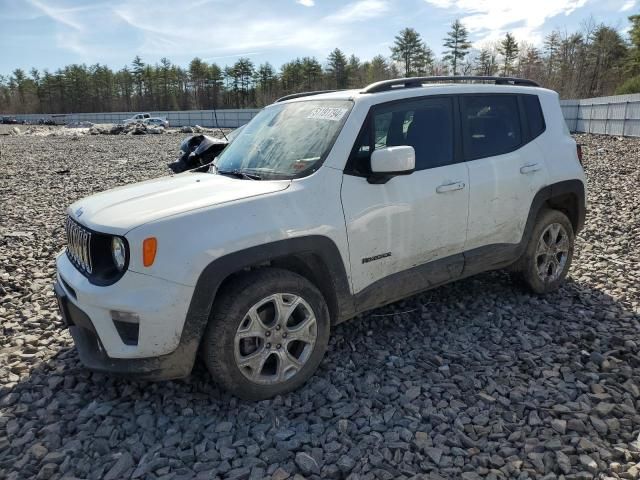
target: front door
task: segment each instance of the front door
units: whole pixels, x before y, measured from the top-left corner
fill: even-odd
[[[370,308],[424,289],[431,285],[457,277],[462,272],[462,254],[466,238],[469,191],[468,167],[463,163],[456,163],[454,152],[454,100],[450,97],[431,97],[381,105],[373,107],[355,145],[343,179],[341,196],[347,227],[353,287],[354,292]],[[370,184],[367,179],[370,169],[370,154],[374,149],[407,144],[415,149],[416,171],[408,175],[396,176],[383,184]]]

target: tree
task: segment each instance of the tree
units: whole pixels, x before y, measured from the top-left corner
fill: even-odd
[[[262,104],[270,103],[274,98],[273,93],[275,86],[276,77],[274,69],[270,63],[266,62],[258,67],[254,75],[254,82],[258,89],[259,93],[257,94]]]
[[[546,54],[546,80],[549,84],[553,83],[557,63],[561,44],[560,33],[557,31],[553,31],[545,37],[543,45],[545,56]]]
[[[294,58],[277,69],[265,62],[256,69],[248,58],[241,58],[231,66],[220,67],[196,57],[184,68],[164,58],[156,64],[147,64],[137,55],[129,65],[116,70],[97,63],[89,66],[82,64],[67,65],[54,71],[17,69],[8,75],[0,76],[0,111],[7,114],[24,113],[67,113],[74,112],[127,111],[261,107],[286,94],[326,88],[354,88],[385,79],[403,76],[457,74],[502,75],[513,74],[534,79],[544,86],[557,90],[562,98],[584,98],[601,95],[636,92],[640,89],[640,15],[632,15],[630,19],[629,42],[625,40],[620,32],[591,18],[581,24],[580,30],[573,32],[558,30],[547,35],[540,49],[523,42],[519,44],[510,32],[501,41],[483,46],[480,51],[470,53],[463,26],[457,21],[453,23],[444,44],[445,50],[442,58],[436,58],[414,29],[406,28],[395,37],[391,59],[378,54],[370,59],[361,59],[354,55],[347,56],[338,47],[329,53],[325,67],[314,57]]]
[[[587,95],[592,96],[603,95],[612,89],[622,76],[623,64],[624,60],[627,55],[627,49],[621,36],[614,28],[601,25],[594,31],[593,40],[587,53],[588,67],[590,71],[589,91]]]
[[[303,82],[302,61],[298,58],[294,60],[286,63],[282,65],[280,77],[283,90],[286,93],[293,93],[301,91],[304,89]]]
[[[454,77],[457,74],[458,66],[464,59],[471,47],[471,43],[468,40],[468,32],[465,26],[457,19],[456,19],[451,26],[451,30],[448,32],[443,45],[445,48],[443,60],[447,62],[451,65]]]
[[[304,88],[309,91],[320,89],[320,86],[322,78],[322,67],[315,57],[303,57],[301,64],[301,71],[304,83]]]
[[[404,28],[395,38],[394,44],[391,48],[392,56],[393,60],[400,63],[404,66],[404,72],[406,77],[418,75],[425,72],[428,66],[433,63],[433,54],[422,40],[420,35],[414,28]]]
[[[500,43],[498,47],[498,51],[503,57],[503,75],[506,76],[510,73],[512,69],[512,65],[518,54],[518,44],[514,36],[509,32],[507,32],[504,39]]]
[[[541,55],[540,50],[533,45],[525,41],[520,43],[518,56],[515,68],[516,75],[520,77],[541,81],[544,75]]]
[[[359,58],[352,54],[349,58],[347,66],[347,74],[349,81],[349,88],[358,88],[364,86],[365,78],[365,68],[361,63]]]
[[[371,61],[368,66],[366,74],[367,83],[371,83],[383,80],[390,78],[389,66],[385,58],[381,55],[376,55]]]
[[[250,88],[254,73],[254,66],[249,58],[241,57],[232,67],[229,72],[233,79],[234,91],[234,96],[236,108],[245,108],[249,105]]]
[[[488,76],[492,76],[496,73],[497,69],[497,52],[495,48],[485,47],[481,51],[478,57],[475,70],[477,75]]]
[[[136,55],[132,62],[132,73],[136,86],[138,98],[138,108],[141,108],[143,93],[143,76],[145,67],[144,63],[140,57]]]
[[[625,73],[632,75],[640,75],[640,15],[633,15],[628,18],[631,23],[631,26],[629,31],[630,45],[628,56],[625,62]]]
[[[343,52],[339,48],[335,48],[329,55],[327,61],[328,61],[327,72],[331,80],[332,86],[337,89],[342,89],[347,88],[348,82],[347,59]]]

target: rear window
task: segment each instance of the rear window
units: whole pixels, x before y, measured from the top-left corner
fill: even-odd
[[[544,118],[539,99],[537,95],[522,95],[523,103],[526,117],[529,125],[530,135],[530,139],[536,138],[538,136],[543,133],[546,127]]]
[[[517,95],[466,95],[461,97],[462,125],[463,142],[466,160],[470,160],[504,154],[515,150],[522,145],[522,136]]]

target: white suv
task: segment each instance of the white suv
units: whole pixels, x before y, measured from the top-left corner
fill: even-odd
[[[214,380],[238,396],[249,399],[263,399],[297,388],[313,374],[326,352],[331,327],[358,314],[448,282],[488,270],[511,267],[536,294],[555,290],[564,279],[572,260],[574,236],[583,226],[585,213],[585,181],[578,150],[565,125],[557,94],[526,80],[489,77],[424,77],[380,82],[359,90],[308,93],[286,97],[263,109],[217,158],[209,172],[188,172],[107,191],[76,202],[68,209],[66,250],[57,257],[56,293],[83,363],[92,369],[162,379],[187,376],[199,351]]]

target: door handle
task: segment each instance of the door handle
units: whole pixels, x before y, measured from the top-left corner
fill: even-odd
[[[520,168],[520,173],[523,174],[528,174],[533,173],[540,170],[542,167],[537,163],[533,164],[529,164],[525,165]]]
[[[439,193],[444,193],[459,190],[464,189],[466,185],[465,184],[464,182],[452,182],[454,183],[445,184],[441,185],[436,188],[436,192]]]

